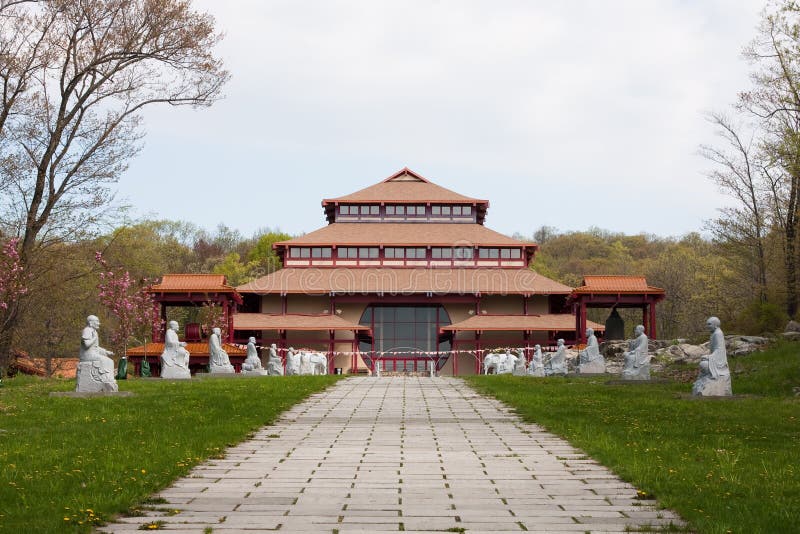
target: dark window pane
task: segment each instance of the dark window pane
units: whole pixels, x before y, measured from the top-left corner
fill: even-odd
[[[440,206],[432,206],[431,211],[432,215],[440,215],[442,211],[442,207]]]
[[[379,206],[375,205],[371,206],[370,207],[370,214],[373,215],[378,215],[379,213]]]
[[[445,215],[450,215],[451,213],[451,207],[449,206],[446,206],[442,207],[442,214]]]
[[[386,206],[385,210],[387,215],[394,215],[395,213],[395,207],[393,206]]]
[[[414,322],[414,315],[415,309],[412,307],[398,307],[396,313],[396,322]]]
[[[471,215],[471,206],[463,206],[462,209],[462,214],[466,216]]]
[[[397,215],[404,215],[405,213],[405,206],[397,206],[396,211]]]

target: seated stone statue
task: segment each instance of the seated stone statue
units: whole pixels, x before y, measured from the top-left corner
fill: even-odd
[[[267,364],[267,371],[270,376],[283,376],[284,373],[283,364],[280,358],[277,354],[277,347],[274,343],[270,345],[269,354],[269,358]]]
[[[536,377],[544,377],[545,375],[544,365],[541,347],[539,344],[535,344],[534,351],[528,370],[528,375]]]
[[[304,375],[311,375],[315,374],[314,366],[311,361],[311,354],[308,352],[302,351],[304,352],[300,352],[300,358],[299,373],[297,374]]]
[[[290,347],[287,352],[286,359],[286,376],[298,375],[300,371],[300,358],[299,354],[296,354],[293,347]]]
[[[114,362],[110,357],[113,353],[99,346],[99,338],[97,330],[100,326],[100,320],[95,316],[90,314],[87,318],[87,326],[82,330],[79,354],[79,362],[76,374],[76,392],[118,392],[118,386],[114,376]]]
[[[161,377],[167,379],[190,379],[191,375],[189,367],[190,353],[185,349],[186,343],[179,341],[178,331],[179,326],[177,321],[170,321],[165,336],[164,350],[161,356]]]
[[[636,337],[629,344],[629,350],[624,353],[624,363],[621,378],[627,380],[650,380],[650,361],[651,357],[648,351],[648,337],[644,334],[644,325],[637,325],[634,332]]]
[[[209,372],[213,374],[220,373],[227,373],[225,374],[235,373],[234,367],[231,364],[227,352],[222,348],[221,339],[221,329],[217,327],[212,329],[212,333],[209,337]]]
[[[247,355],[245,360],[242,365],[242,369],[241,373],[244,374],[265,376],[268,374],[267,370],[262,367],[261,359],[259,358],[256,346],[256,337],[250,337],[247,346]]]
[[[566,348],[564,343],[564,339],[557,339],[557,350],[550,358],[544,367],[545,374],[546,376],[559,375],[567,375],[566,354]]]
[[[731,396],[732,392],[730,371],[728,365],[724,335],[720,327],[720,320],[716,317],[710,317],[706,322],[707,329],[711,332],[710,341],[710,354],[700,360],[700,373],[698,379],[694,382],[692,392],[693,396]]]
[[[579,360],[578,373],[605,373],[605,361],[599,349],[599,344],[592,328],[586,328],[587,344],[586,348],[579,353]]]
[[[517,359],[514,366],[513,374],[517,376],[524,376],[526,373],[526,359],[524,349],[516,349],[516,357]]]

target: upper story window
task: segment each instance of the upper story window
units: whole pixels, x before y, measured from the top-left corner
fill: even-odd
[[[479,259],[521,259],[521,250],[518,248],[479,248]]]
[[[338,258],[343,259],[378,259],[379,250],[377,247],[338,247]]]
[[[379,205],[340,205],[339,208],[339,213],[342,215],[354,215],[371,216],[375,216],[379,215]]]
[[[426,259],[426,248],[419,247],[409,248],[388,247],[384,249],[384,255],[386,259]]]
[[[385,208],[385,212],[387,216],[409,216],[413,217],[420,216],[424,216],[426,212],[424,205],[387,205]]]
[[[433,247],[431,250],[431,255],[433,259],[452,259],[453,255],[453,249],[449,248]]]
[[[474,258],[474,252],[473,248],[469,247],[455,247],[453,251],[454,258],[458,260],[470,260]]]
[[[331,258],[332,254],[332,249],[328,247],[291,247],[291,254],[292,258]]]
[[[431,207],[431,215],[436,216],[448,217],[455,216],[470,216],[472,213],[472,207],[470,206],[457,205],[453,206],[447,205],[435,205]]]

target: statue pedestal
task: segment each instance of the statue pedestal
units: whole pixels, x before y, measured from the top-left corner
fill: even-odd
[[[191,374],[189,369],[183,367],[175,366],[177,365],[169,366],[165,365],[162,360],[161,376],[162,379],[191,379]]]
[[[254,376],[268,376],[268,372],[266,369],[262,369],[244,370],[244,369],[239,373],[243,375]]]
[[[606,372],[606,368],[604,359],[600,358],[590,362],[585,363],[581,363],[578,367],[578,374],[602,374]]]
[[[650,364],[641,365],[641,366],[637,368],[623,369],[621,376],[622,380],[650,380]]]
[[[82,393],[117,392],[118,386],[114,376],[113,361],[107,358],[108,362],[96,360],[79,362],[76,374],[77,382],[75,391]]]
[[[229,364],[230,365],[225,365],[219,366],[211,364],[209,367],[209,374],[234,374],[235,370],[233,366]]]
[[[693,396],[702,396],[706,397],[713,396],[732,396],[732,391],[730,375],[726,375],[713,379],[706,376],[702,376],[693,384],[692,393]]]

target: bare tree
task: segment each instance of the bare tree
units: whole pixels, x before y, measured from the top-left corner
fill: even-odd
[[[722,191],[736,200],[736,206],[719,209],[720,217],[710,222],[710,228],[718,242],[734,250],[737,255],[744,257],[742,264],[746,270],[751,270],[756,285],[759,302],[767,302],[767,270],[765,240],[768,229],[769,196],[772,191],[765,165],[761,160],[761,151],[751,129],[745,137],[740,132],[744,129],[732,123],[730,119],[719,113],[710,113],[708,119],[715,127],[723,142],[722,146],[704,145],[700,147],[701,155],[716,165],[707,176],[718,185]]]
[[[209,15],[192,10],[189,0],[42,0],[38,2],[15,2],[0,9],[0,81],[2,93],[0,116],[0,207],[4,233],[21,236],[20,256],[33,273],[41,252],[50,244],[78,238],[99,221],[114,197],[111,188],[125,170],[129,159],[140,150],[142,109],[153,104],[208,106],[220,97],[220,90],[229,77],[220,60],[213,56],[213,48],[220,38]],[[9,347],[0,346],[0,357]]]

